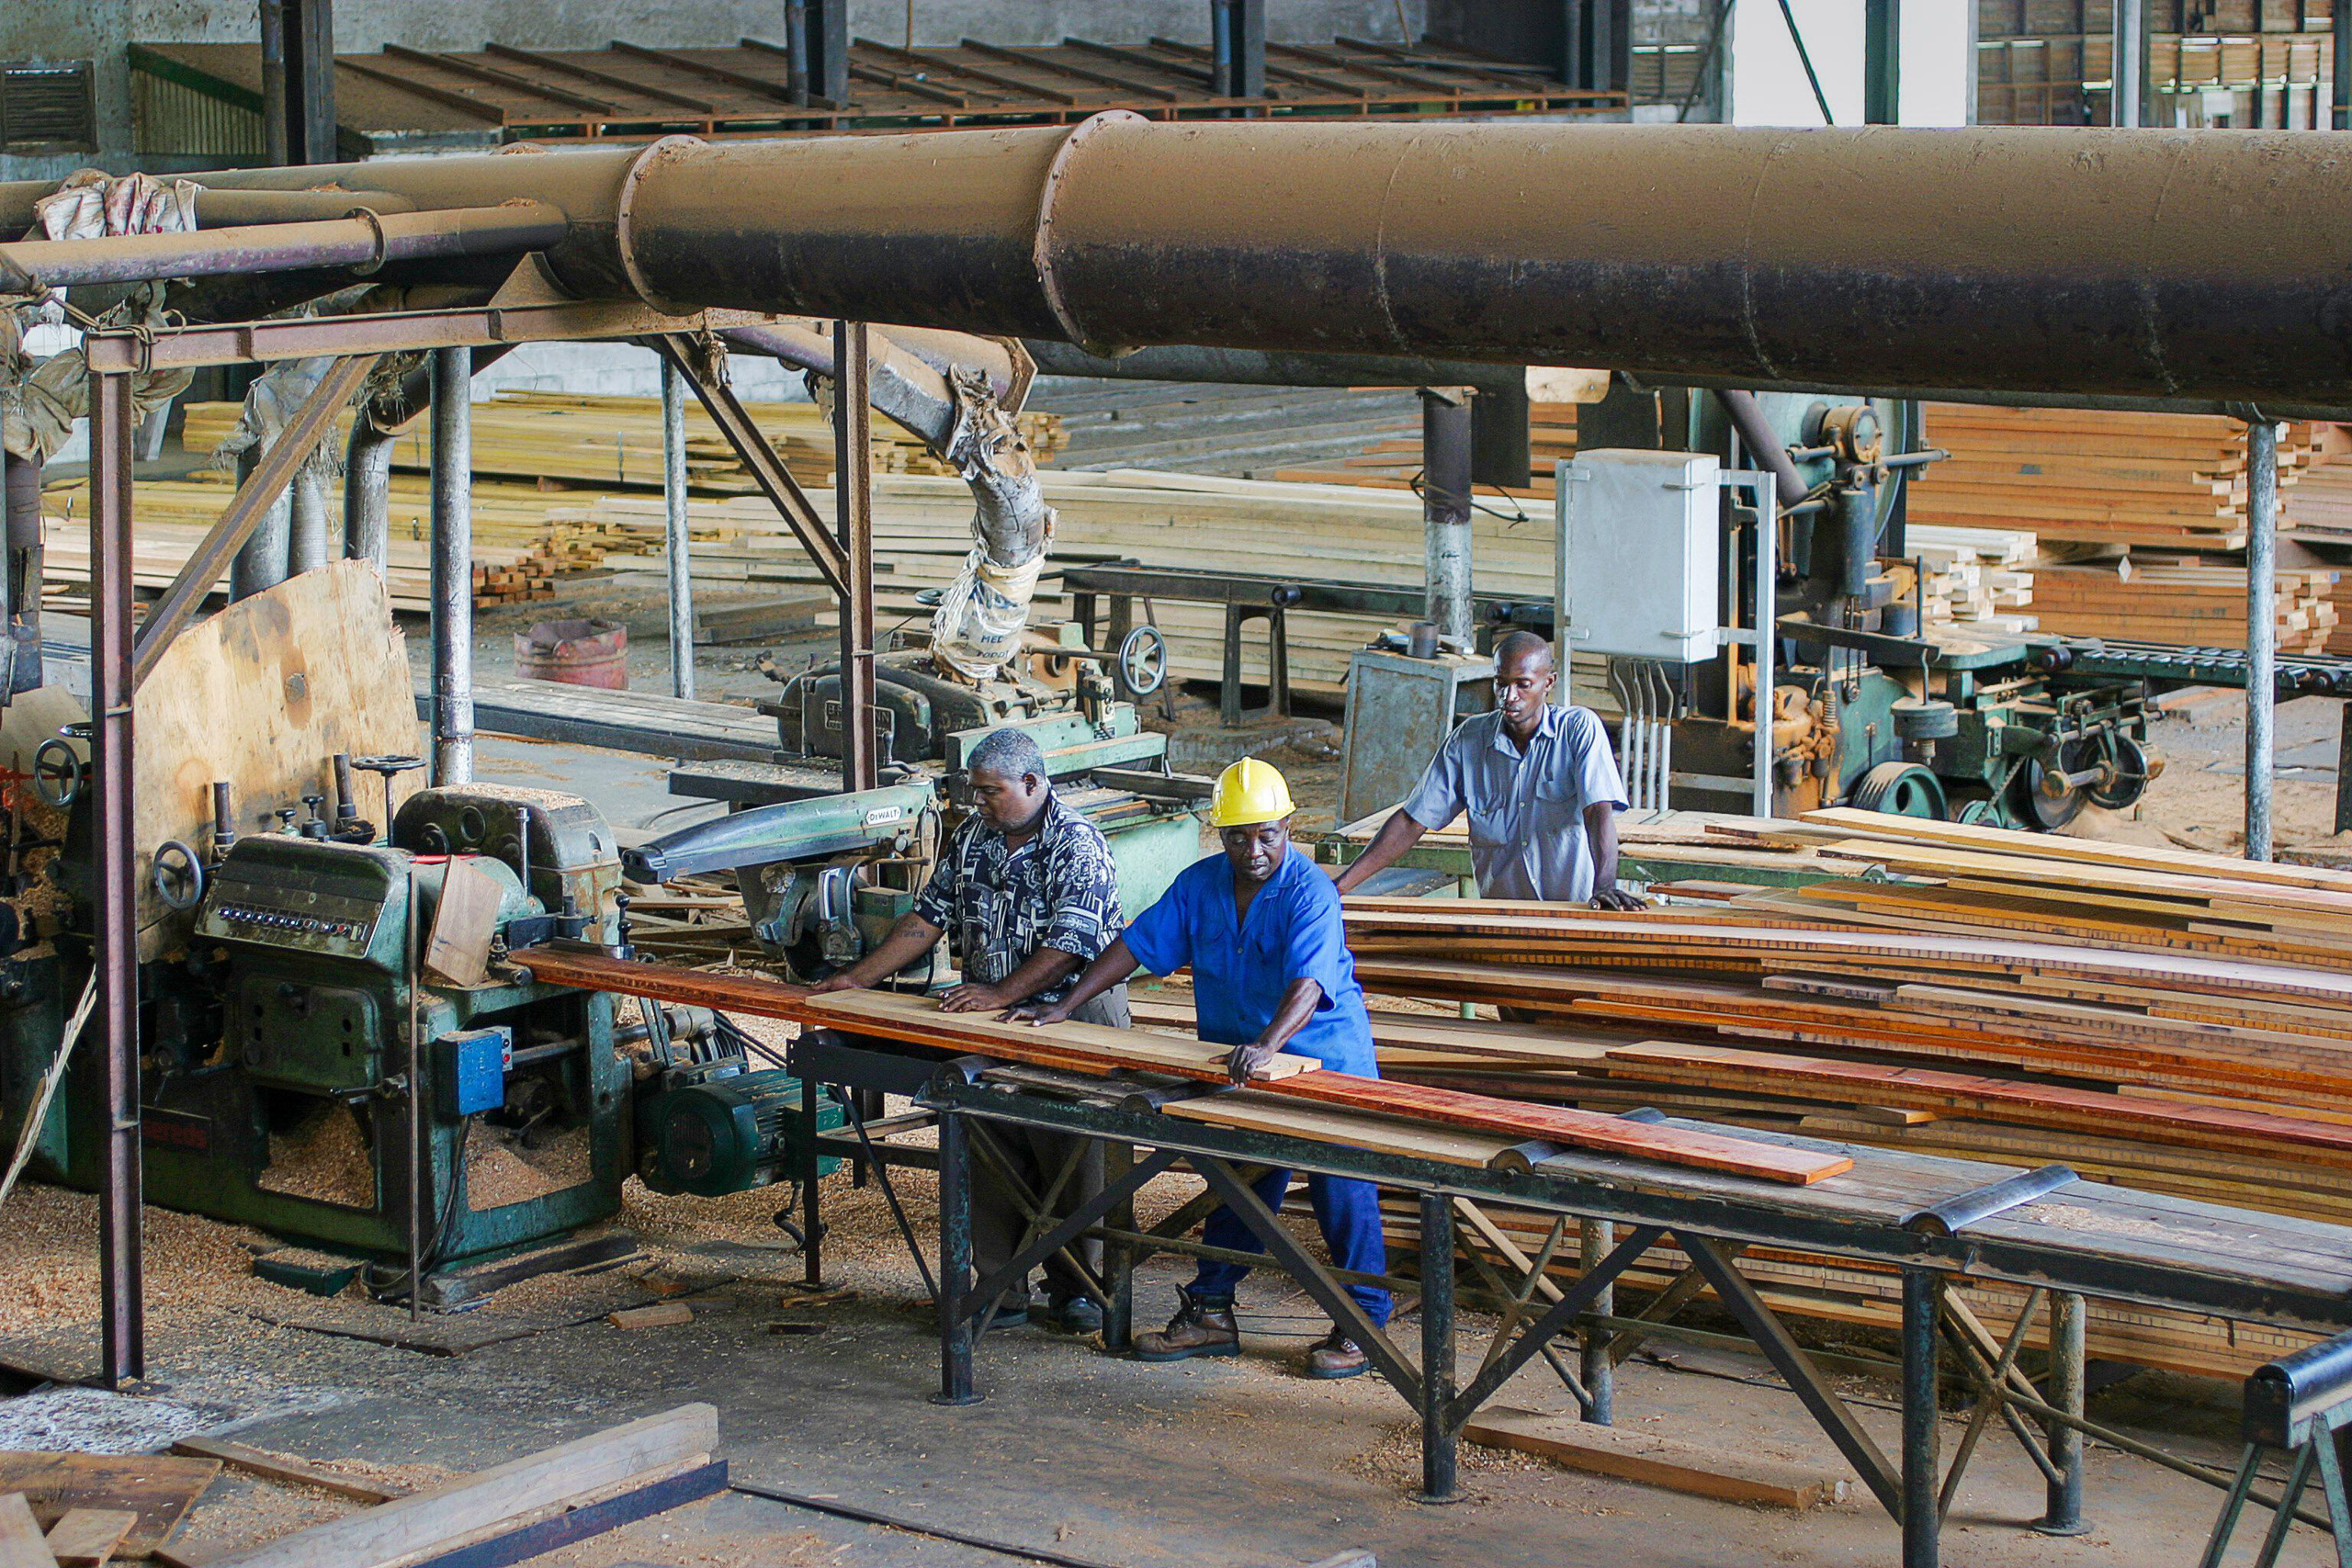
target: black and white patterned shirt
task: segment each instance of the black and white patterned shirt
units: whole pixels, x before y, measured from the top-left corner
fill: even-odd
[[[1004,833],[975,813],[954,831],[911,912],[952,935],[965,980],[994,985],[1003,981],[1042,947],[1053,947],[1079,957],[1081,969],[1120,936],[1123,925],[1115,868],[1110,848],[1100,831],[1051,794],[1039,832],[1021,848],[1008,850]],[[1046,1005],[1060,1000],[1076,978],[1072,977],[1026,998]]]

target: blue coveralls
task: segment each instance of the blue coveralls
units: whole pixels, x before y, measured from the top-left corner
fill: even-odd
[[[1232,868],[1221,853],[1198,862],[1181,873],[1165,895],[1127,927],[1124,939],[1139,964],[1163,976],[1188,965],[1193,974],[1198,1038],[1228,1046],[1254,1042],[1263,1032],[1292,981],[1316,979],[1323,994],[1310,1021],[1283,1046],[1284,1051],[1312,1057],[1328,1068],[1376,1078],[1378,1072],[1363,997],[1345,940],[1340,900],[1331,880],[1295,846],[1250,906],[1246,924],[1237,925]],[[1375,1186],[1368,1181],[1309,1174],[1310,1204],[1337,1268],[1377,1276],[1385,1272],[1385,1250]],[[1263,1245],[1238,1216],[1222,1205],[1206,1220],[1203,1241],[1218,1247],[1260,1253]],[[1249,1266],[1204,1259],[1192,1293],[1213,1303],[1228,1303]],[[1374,1324],[1385,1324],[1393,1309],[1390,1294],[1375,1287],[1353,1283],[1346,1287]],[[1269,1209],[1279,1213],[1293,1173],[1276,1168],[1260,1178],[1253,1189]]]

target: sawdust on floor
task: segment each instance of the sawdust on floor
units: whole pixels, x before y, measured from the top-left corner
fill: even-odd
[[[469,1209],[478,1213],[540,1198],[582,1184],[592,1178],[594,1147],[592,1129],[584,1123],[545,1136],[535,1145],[516,1131],[478,1122],[468,1138],[466,1156],[466,1187]]]
[[[269,1162],[255,1181],[262,1189],[343,1206],[372,1210],[378,1201],[375,1154],[355,1111],[339,1101],[324,1101],[288,1132],[269,1134]]]

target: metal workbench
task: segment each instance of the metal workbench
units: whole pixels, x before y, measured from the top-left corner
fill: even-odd
[[[2084,1419],[2084,1297],[2095,1297],[2335,1335],[2352,1331],[2352,1229],[2078,1180],[2062,1167],[2034,1170],[1749,1131],[1741,1135],[1850,1156],[1852,1170],[1804,1188],[1500,1139],[1486,1166],[1447,1164],[1182,1118],[1162,1108],[1216,1089],[1179,1080],[1087,1078],[962,1056],[941,1064],[812,1030],[794,1048],[794,1068],[808,1084],[812,1135],[816,1082],[886,1084],[934,1114],[938,1146],[904,1153],[940,1172],[940,1403],[977,1402],[976,1349],[1005,1287],[1087,1235],[1104,1240],[1105,1346],[1130,1345],[1134,1266],[1151,1251],[1203,1252],[1185,1235],[1216,1201],[1229,1203],[1269,1249],[1261,1263],[1289,1272],[1359,1346],[1423,1421],[1423,1500],[1453,1500],[1459,1434],[1477,1407],[1539,1355],[1563,1378],[1589,1421],[1611,1418],[1613,1366],[1627,1338],[1653,1332],[1702,1287],[1730,1311],[1902,1529],[1904,1568],[1936,1568],[1940,1522],[1981,1437],[1997,1418],[2046,1477],[2047,1512],[2035,1529],[2074,1534],[2082,1527],[2082,1438],[2094,1434],[2221,1486],[2220,1479]],[[1902,1443],[1890,1460],[1735,1261],[1758,1245],[1893,1267],[1902,1277]],[[1362,1314],[1343,1285],[1249,1190],[1249,1166],[1366,1179],[1419,1201],[1419,1356],[1417,1362]],[[1106,1144],[1108,1179],[1102,1194],[1055,1224],[1033,1217],[1025,1249],[988,1279],[974,1280],[969,1213],[975,1158],[1003,1171],[990,1130],[1002,1124],[1072,1132]],[[1455,1386],[1456,1213],[1486,1203],[1552,1217],[1553,1236],[1524,1271],[1463,1251],[1492,1295],[1510,1303],[1479,1373]],[[1619,1275],[1669,1237],[1690,1265],[1636,1323],[1614,1316],[1609,1292]],[[1205,1178],[1209,1190],[1148,1232],[1137,1230],[1133,1200],[1143,1183],[1182,1164]],[[1999,1340],[1947,1288],[1961,1279],[2009,1281],[2030,1292],[2014,1330]],[[1977,1395],[1972,1421],[1948,1468],[1941,1455],[1939,1346],[1949,1345]],[[1552,1304],[1535,1303],[1536,1276],[1566,1237],[1582,1236],[1582,1270]],[[2028,1325],[2047,1302],[2052,1357],[2047,1388],[2035,1386],[2017,1365]],[[1552,1342],[1572,1332],[1582,1339],[1575,1370]],[[1639,1111],[1634,1117],[1718,1131]],[[867,1156],[894,1157],[859,1135]]]

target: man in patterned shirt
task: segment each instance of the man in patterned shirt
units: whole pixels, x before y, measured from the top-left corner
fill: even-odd
[[[973,812],[952,834],[916,904],[871,953],[816,986],[818,992],[869,987],[929,954],[944,932],[954,938],[963,978],[941,998],[945,1011],[1000,1011],[1023,1003],[1052,1005],[1066,997],[1077,975],[1122,934],[1122,917],[1114,863],[1102,833],[1057,799],[1035,739],[1009,728],[985,736],[967,760]],[[1053,1201],[1056,1213],[1067,1214],[1099,1192],[1102,1182],[1102,1145],[1073,1134],[992,1126],[1032,1192],[1047,1192],[1074,1154],[1080,1163]],[[975,1266],[983,1276],[1011,1258],[1023,1236],[1024,1224],[1012,1195],[985,1162],[976,1171],[972,1221]],[[1056,1322],[1075,1333],[1100,1328],[1101,1312],[1065,1258],[1057,1254],[1045,1267]],[[1079,1021],[1125,1028],[1131,1021],[1124,982],[1072,1013]],[[1007,1326],[1027,1321],[1030,1291],[1024,1280],[1007,1292],[994,1322]],[[1100,1243],[1079,1244],[1090,1269],[1100,1276]]]

